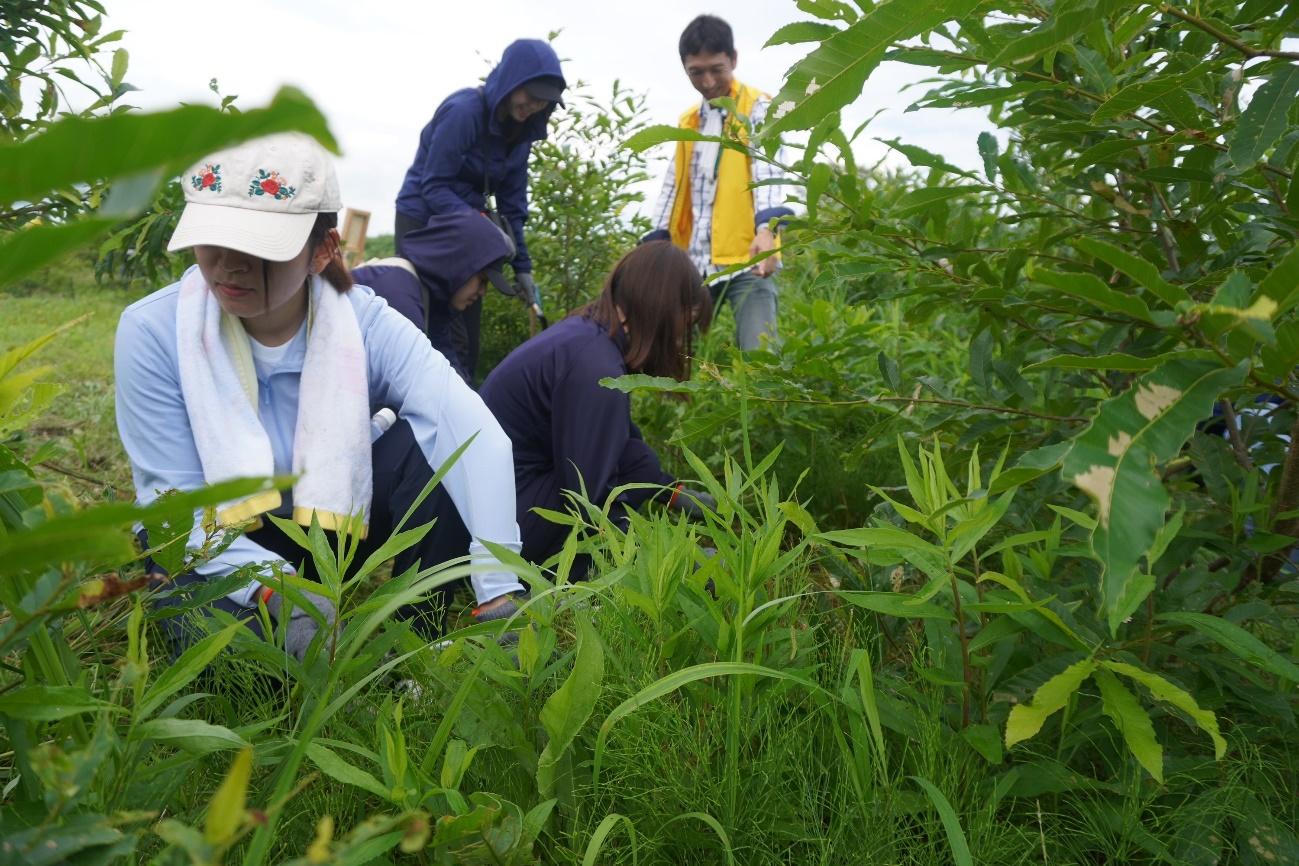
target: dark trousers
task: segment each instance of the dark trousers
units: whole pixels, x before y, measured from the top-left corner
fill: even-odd
[[[352,567],[358,567],[388,538],[434,474],[418,444],[407,421],[399,420],[372,446],[373,494],[367,537],[361,542]],[[422,540],[394,558],[393,574],[401,574],[413,565],[426,568],[467,554],[470,536],[447,490],[440,483],[423,501],[403,527],[408,530],[436,521]],[[299,546],[268,519],[260,528],[249,533],[249,538],[293,565],[303,577],[318,581],[310,554]],[[420,633],[431,638],[440,633],[455,585],[446,585],[427,601],[398,610],[398,618],[409,619]],[[182,615],[161,620],[176,656],[205,633]],[[212,602],[209,606],[242,617],[260,637],[261,629],[253,611],[223,597]],[[193,573],[177,576],[171,584],[179,589],[205,580],[202,576]],[[179,597],[169,595],[154,602],[158,608],[181,604]],[[331,549],[336,538],[329,533]]]
[[[481,298],[459,313],[452,311],[450,326],[452,344],[470,387],[476,387],[476,368],[480,352],[482,302]],[[395,218],[394,237],[397,254],[403,256],[402,239],[407,233],[425,227],[416,219],[397,210]],[[420,273],[421,280],[426,280],[425,275]]]

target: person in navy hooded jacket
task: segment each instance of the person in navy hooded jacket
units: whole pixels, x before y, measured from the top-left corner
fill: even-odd
[[[494,198],[499,214],[510,229],[517,249],[511,263],[515,274],[515,291],[535,303],[539,298],[523,229],[527,216],[527,168],[532,142],[546,138],[548,121],[566,86],[558,56],[545,40],[521,39],[510,44],[482,87],[462,89],[445,98],[421,133],[418,148],[397,198],[395,236],[398,253],[408,258],[402,241],[409,232],[425,227],[432,216],[444,216],[460,211],[486,211]],[[455,320],[461,359],[472,380],[477,362],[481,304],[478,300]]]
[[[693,330],[708,328],[713,304],[689,255],[666,241],[644,242],[623,257],[608,276],[598,299],[515,349],[489,374],[479,393],[512,442],[517,495],[516,504],[522,539],[522,557],[540,564],[561,549],[569,529],[549,521],[532,511],[535,506],[562,512],[568,508],[566,492],[585,491],[589,500],[602,505],[616,487],[636,483],[662,485],[672,492],[638,489],[622,492],[612,505],[612,517],[625,522],[625,513],[661,493],[669,505],[697,518],[701,506],[716,506],[706,493],[684,489],[662,470],[658,457],[631,419],[629,395],[599,385],[601,379],[635,372],[684,380],[689,377]]]
[[[450,215],[431,217],[426,227],[407,233],[402,244],[406,256],[368,261],[351,272],[355,281],[370,288],[427,335],[432,346],[442,354],[465,382],[470,384],[470,374],[454,343],[452,325],[456,316],[482,299],[489,283],[508,295],[511,291],[501,266],[514,255],[515,247],[501,230],[482,214],[472,211],[460,211]]]

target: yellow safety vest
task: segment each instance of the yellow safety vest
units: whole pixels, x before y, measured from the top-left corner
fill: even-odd
[[[751,188],[751,161],[748,153],[720,147],[716,192],[712,206],[711,249],[713,264],[730,265],[746,261],[750,258],[750,248],[755,235],[755,210]],[[689,175],[694,141],[677,142],[675,169],[675,196],[669,225],[672,242],[682,249],[688,249],[693,227],[693,213]],[[754,103],[764,95],[756,89],[733,80],[730,94],[740,115],[750,116]],[[698,130],[700,121],[700,110],[696,105],[680,117],[679,125],[684,128]],[[728,116],[728,132],[747,144],[747,129]]]

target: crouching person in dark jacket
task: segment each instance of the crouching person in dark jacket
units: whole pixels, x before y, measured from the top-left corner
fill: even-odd
[[[547,42],[523,38],[510,44],[482,87],[460,89],[446,98],[421,132],[417,151],[396,200],[395,236],[398,254],[411,259],[405,243],[406,235],[427,225],[429,218],[465,211],[496,213],[508,229],[517,248],[511,260],[516,292],[532,303],[540,303],[524,232],[527,215],[527,171],[532,142],[546,138],[548,121],[566,86],[558,57]],[[458,353],[472,382],[478,355],[481,303],[475,301],[453,323]]]
[[[522,556],[537,564],[561,550],[568,528],[548,521],[531,510],[536,507],[562,511],[568,507],[566,493],[584,490],[591,501],[602,504],[616,487],[632,483],[673,486],[676,481],[662,470],[658,457],[631,420],[629,395],[600,386],[600,379],[636,372],[685,380],[689,375],[693,330],[706,328],[711,318],[711,301],[688,255],[665,241],[643,244],[623,257],[608,276],[599,299],[518,347],[493,370],[481,388],[481,395],[513,443],[518,517],[523,541]],[[626,509],[637,508],[657,493],[650,488],[622,492],[614,504],[613,518],[625,520]],[[702,494],[676,492],[671,504],[684,509],[697,508]]]
[[[453,324],[457,316],[481,299],[489,283],[509,296],[514,292],[502,270],[502,265],[514,255],[514,246],[495,224],[481,214],[473,211],[461,211],[450,215],[430,217],[427,227],[410,232],[403,240],[404,257],[372,260],[353,270],[352,275],[358,284],[367,286],[427,334],[432,346],[442,354],[466,383],[472,386],[470,372],[454,341]]]

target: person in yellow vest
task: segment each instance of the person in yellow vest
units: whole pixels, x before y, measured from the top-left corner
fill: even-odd
[[[714,142],[679,142],[653,214],[655,228],[644,240],[669,240],[686,251],[705,278],[777,247],[778,222],[794,213],[786,204],[780,168]],[[771,97],[733,78],[737,62],[732,30],[721,18],[701,14],[686,27],[679,40],[679,55],[688,78],[703,100],[682,114],[679,125],[712,136],[733,133],[747,140],[748,130],[762,125]],[[777,288],[773,278],[779,263],[778,255],[770,255],[751,268],[714,281],[709,285],[715,303],[730,302],[736,319],[736,342],[743,351],[759,347],[765,334],[772,341],[776,336]],[[710,102],[725,97],[733,99],[738,118]]]

